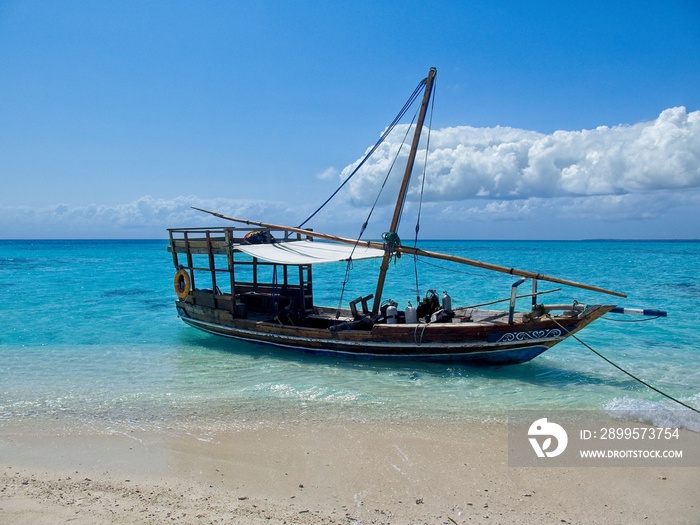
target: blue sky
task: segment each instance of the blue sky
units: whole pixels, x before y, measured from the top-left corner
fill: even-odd
[[[251,219],[296,225],[329,196],[385,128],[432,65],[439,68],[432,129],[440,152],[431,152],[422,215],[422,234],[429,238],[506,239],[651,238],[700,238],[700,4],[694,0],[598,2],[416,1],[238,1],[223,2],[0,1],[0,238],[160,238],[168,227],[217,223],[190,210],[191,204]],[[355,236],[372,203],[384,162],[371,162],[311,225],[317,230]],[[370,234],[375,236],[386,229],[392,206],[383,200]],[[418,192],[414,185],[402,227],[411,236]],[[398,146],[391,138],[383,151],[384,159]]]

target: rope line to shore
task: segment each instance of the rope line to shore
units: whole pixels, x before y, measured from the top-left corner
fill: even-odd
[[[636,381],[674,402],[691,410],[696,413],[700,414],[700,410],[683,402],[676,398],[664,392],[631,373],[609,359],[597,351],[574,334],[571,334],[570,336],[599,357]],[[565,328],[549,315],[547,317],[550,319],[561,328],[565,330]]]

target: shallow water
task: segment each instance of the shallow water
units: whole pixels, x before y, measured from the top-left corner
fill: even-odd
[[[0,312],[0,422],[9,419],[65,418],[104,428],[236,427],[276,420],[342,419],[362,421],[419,419],[491,421],[504,419],[509,412],[526,409],[621,410],[643,421],[662,410],[693,430],[700,430],[698,418],[624,375],[571,338],[527,364],[492,368],[441,364],[403,363],[313,356],[210,336],[185,325],[176,316],[172,283],[174,269],[164,241],[0,241],[0,287],[4,300]],[[630,298],[620,299],[569,288],[545,297],[547,302],[615,302],[622,306],[666,309],[670,317],[647,322],[614,322],[641,319],[609,315],[578,333],[586,343],[644,380],[693,406],[700,406],[700,351],[695,320],[700,294],[700,242],[538,242],[432,241],[421,244],[423,248],[535,271],[626,292]],[[420,295],[428,288],[449,292],[456,307],[509,296],[512,277],[436,261],[418,264]],[[339,305],[345,265],[319,265],[313,274],[317,304]],[[404,255],[390,271],[396,282],[386,288],[384,296],[398,301],[401,309],[416,296],[413,258]],[[340,304],[374,291],[377,261],[356,262]],[[541,282],[540,290],[559,287]]]

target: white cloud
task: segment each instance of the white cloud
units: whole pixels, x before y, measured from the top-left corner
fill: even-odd
[[[476,128],[464,126],[435,130],[431,133],[424,194],[424,201],[458,201],[475,198],[503,200],[573,196],[620,195],[650,191],[695,188],[700,187],[700,111],[688,112],[683,106],[664,110],[655,121],[578,131],[558,131],[548,135],[531,131],[509,128]],[[351,200],[356,203],[366,202],[368,195],[376,195],[405,134],[405,127],[397,128],[349,184]],[[415,170],[409,197],[415,199],[420,189],[421,172]],[[354,164],[341,171],[342,180],[352,171]],[[401,148],[400,158],[406,158],[409,149]],[[418,152],[418,163],[424,158],[425,150]]]
[[[627,126],[604,127],[581,131],[558,131],[549,135],[520,129],[455,127],[432,131],[420,237],[489,238],[566,238],[587,237],[700,238],[700,111],[689,113],[681,107],[664,110],[656,120]],[[114,205],[95,204],[74,206],[61,203],[43,208],[0,205],[0,232],[14,238],[165,238],[167,228],[209,226],[225,222],[190,208],[195,206],[246,219],[296,226],[329,196],[309,192],[307,200],[291,202],[258,200],[204,199],[192,195],[166,199],[145,196],[129,203]],[[405,134],[405,128],[389,138],[339,195],[307,225],[318,230],[352,237],[357,236],[400,145],[393,137]],[[394,176],[373,214],[373,218],[365,237],[378,237],[388,226],[400,176]],[[422,170],[417,167],[404,214],[402,235],[413,235]],[[331,167],[316,176],[323,181],[338,172]],[[354,167],[347,166],[339,175],[342,181]],[[403,148],[400,156],[406,157],[408,147]]]
[[[699,238],[700,189],[680,192],[669,190],[621,195],[588,196],[490,200],[477,198],[460,201],[426,203],[422,209],[421,238],[553,238],[612,237]],[[198,227],[233,224],[192,209],[191,205],[209,209],[231,216],[295,226],[314,209],[307,206],[303,210],[280,202],[215,199],[207,200],[192,196],[161,199],[146,196],[127,204],[111,206],[100,205],[70,206],[63,204],[41,208],[19,207],[0,207],[0,229],[12,238],[165,238],[167,227]],[[369,208],[359,209],[341,201],[318,215],[310,225],[316,230],[354,238],[359,233]],[[377,208],[365,237],[378,239],[390,221],[391,207]],[[416,204],[408,203],[401,232],[407,238],[413,238]],[[614,223],[626,223],[626,227],[610,230]]]
[[[73,207],[63,204],[41,208],[19,207],[0,207],[0,225],[12,225],[13,238],[110,238],[114,237],[129,238],[165,238],[167,228],[211,226],[223,221],[191,208],[195,206],[236,217],[265,220],[271,212],[277,217],[289,212],[285,204],[266,201],[219,199],[201,199],[194,196],[182,196],[172,199],[160,199],[144,196],[132,202],[113,206],[93,204]],[[3,227],[8,232],[10,227]]]
[[[466,222],[523,221],[539,218],[552,220],[561,219],[587,221],[626,221],[658,219],[664,216],[672,208],[700,208],[700,189],[679,193],[672,191],[618,195],[608,195],[546,198],[536,197],[514,200],[497,200],[493,201],[476,199],[451,203],[432,203],[426,207],[434,214],[445,216],[457,217]]]
[[[338,177],[338,170],[331,166],[316,175],[317,179],[322,181],[333,180]]]

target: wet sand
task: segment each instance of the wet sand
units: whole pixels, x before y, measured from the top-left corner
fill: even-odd
[[[5,421],[0,424],[0,523],[17,524],[93,523],[196,524],[464,524],[471,523],[524,524],[554,523],[561,524],[698,524],[700,520],[700,468],[516,468],[508,466],[507,426],[502,423],[484,424],[407,421],[402,423],[325,421],[252,425],[238,430],[190,431],[161,429],[122,432],[93,430],[78,424],[58,427],[50,421],[15,422]]]

